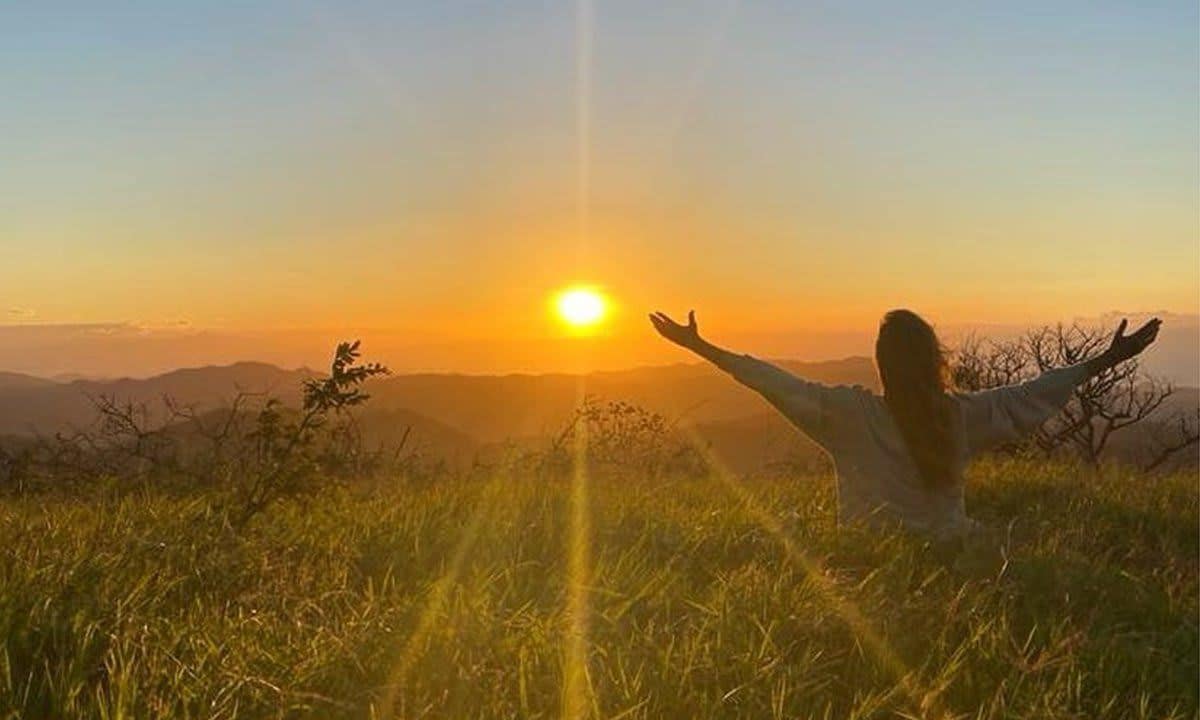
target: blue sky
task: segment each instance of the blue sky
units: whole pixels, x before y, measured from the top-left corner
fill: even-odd
[[[558,3],[5,3],[0,13],[0,240],[9,259],[0,269],[0,302],[17,322],[185,322],[204,327],[383,327],[468,340],[493,334],[539,336],[552,331],[539,313],[543,296],[572,279],[605,284],[627,307],[698,305],[729,328],[867,326],[889,305],[910,304],[947,321],[1015,322],[1100,313],[1115,307],[1195,312],[1200,286],[1198,26],[1196,3],[823,3],[818,2]],[[581,128],[586,130],[588,238],[579,238]],[[613,332],[636,332],[635,312]]]

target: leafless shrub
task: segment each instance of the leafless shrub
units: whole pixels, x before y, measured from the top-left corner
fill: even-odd
[[[36,460],[33,446],[27,444],[14,447],[6,447],[0,444],[0,487],[10,491],[23,492],[27,487],[33,474]]]
[[[1147,469],[1157,468],[1173,455],[1197,442],[1197,423],[1188,421],[1188,415],[1160,416],[1163,405],[1175,392],[1174,385],[1145,373],[1135,357],[1103,371],[1075,389],[1073,397],[1061,413],[1036,432],[1026,445],[1050,454],[1069,448],[1088,463],[1097,464],[1109,445],[1114,433],[1137,425],[1155,448],[1142,465]],[[1022,382],[1048,370],[1085,361],[1105,351],[1112,333],[1108,328],[1058,324],[1033,329],[1013,341],[994,341],[970,337],[954,352],[951,365],[952,378],[959,390],[976,391]]]
[[[1029,359],[1021,343],[996,341],[970,334],[954,352],[951,367],[951,375],[955,386],[962,391],[977,391],[1014,384],[1029,378]]]
[[[361,387],[368,379],[390,372],[379,363],[361,363],[358,341],[338,344],[328,376],[304,381],[301,408],[289,408],[266,394],[239,391],[227,408],[202,412],[165,396],[153,414],[146,405],[103,395],[92,399],[97,420],[89,427],[37,438],[21,456],[8,451],[0,456],[0,475],[11,489],[37,475],[46,484],[82,483],[106,477],[119,478],[125,483],[152,481],[218,488],[228,499],[228,520],[238,527],[279,499],[305,497],[323,486],[403,464],[406,432],[398,447],[369,449],[364,444],[352,411],[370,398]]]
[[[1155,471],[1165,466],[1184,451],[1197,445],[1200,440],[1200,409],[1197,409],[1191,417],[1181,412],[1173,418],[1174,422],[1162,424],[1150,440],[1150,445],[1140,466],[1147,472]],[[1193,459],[1196,453],[1192,450]]]
[[[589,396],[585,399],[564,429],[558,434],[540,460],[541,470],[561,471],[574,466],[582,458],[591,472],[600,476],[621,477],[659,478],[671,475],[690,476],[700,473],[705,466],[701,453],[679,428],[664,416],[636,405],[620,401],[603,402]]]

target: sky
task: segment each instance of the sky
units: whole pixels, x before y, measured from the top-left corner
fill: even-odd
[[[394,367],[455,370],[558,369],[599,352],[604,367],[676,357],[652,338],[644,312],[697,310],[702,329],[799,357],[826,356],[867,338],[885,309],[911,306],[941,326],[1038,323],[1121,311],[1194,315],[1200,308],[1200,25],[1196,3],[731,2],[298,2],[253,3],[8,2],[0,15],[0,366],[34,337],[133,335],[178,349],[149,364],[125,353],[98,365],[87,342],[58,343],[54,371],[146,373],[151,366],[268,358],[299,365],[342,336],[374,338]],[[597,338],[570,337],[546,308],[555,291],[577,282],[602,287],[615,311]]]

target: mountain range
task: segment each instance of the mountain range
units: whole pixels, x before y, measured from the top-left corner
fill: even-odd
[[[373,439],[395,440],[408,431],[412,442],[429,453],[465,459],[484,448],[508,441],[524,442],[553,435],[567,424],[581,397],[625,401],[650,409],[692,428],[736,468],[746,468],[790,456],[811,454],[812,445],[795,432],[756,395],[708,364],[677,364],[580,375],[558,374],[467,375],[426,373],[389,376],[367,384],[372,399],[362,410],[361,422]],[[302,382],[319,374],[309,369],[284,369],[266,363],[244,362],[229,365],[182,369],[143,379],[57,381],[16,373],[0,373],[0,435],[46,434],[86,426],[95,420],[94,398],[105,396],[161,409],[164,396],[200,412],[226,407],[238,392],[270,395],[291,406],[299,402]],[[860,385],[877,391],[879,382],[872,361],[862,356],[824,362],[775,361],[798,376],[830,384]],[[1200,406],[1200,390],[1182,387],[1170,401],[1174,409]]]

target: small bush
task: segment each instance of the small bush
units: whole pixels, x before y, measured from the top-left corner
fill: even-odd
[[[225,519],[238,528],[278,500],[308,497],[327,485],[394,469],[402,462],[401,448],[365,449],[352,411],[370,399],[362,386],[367,380],[390,372],[381,363],[360,363],[360,342],[341,342],[336,348],[328,375],[303,381],[301,407],[291,409],[272,396],[239,392],[225,409],[203,412],[180,405],[167,396],[153,413],[147,406],[110,396],[93,398],[98,420],[89,428],[72,432],[63,432],[0,451],[0,477],[9,491],[19,493],[37,489],[67,489],[117,480],[129,487],[150,486],[214,490],[225,499]]]
[[[703,456],[682,430],[662,415],[620,400],[604,402],[589,396],[581,404],[568,424],[556,437],[543,459],[546,467],[562,470],[572,466],[583,457],[590,472],[598,477],[657,479],[666,476],[695,476],[706,472]]]

